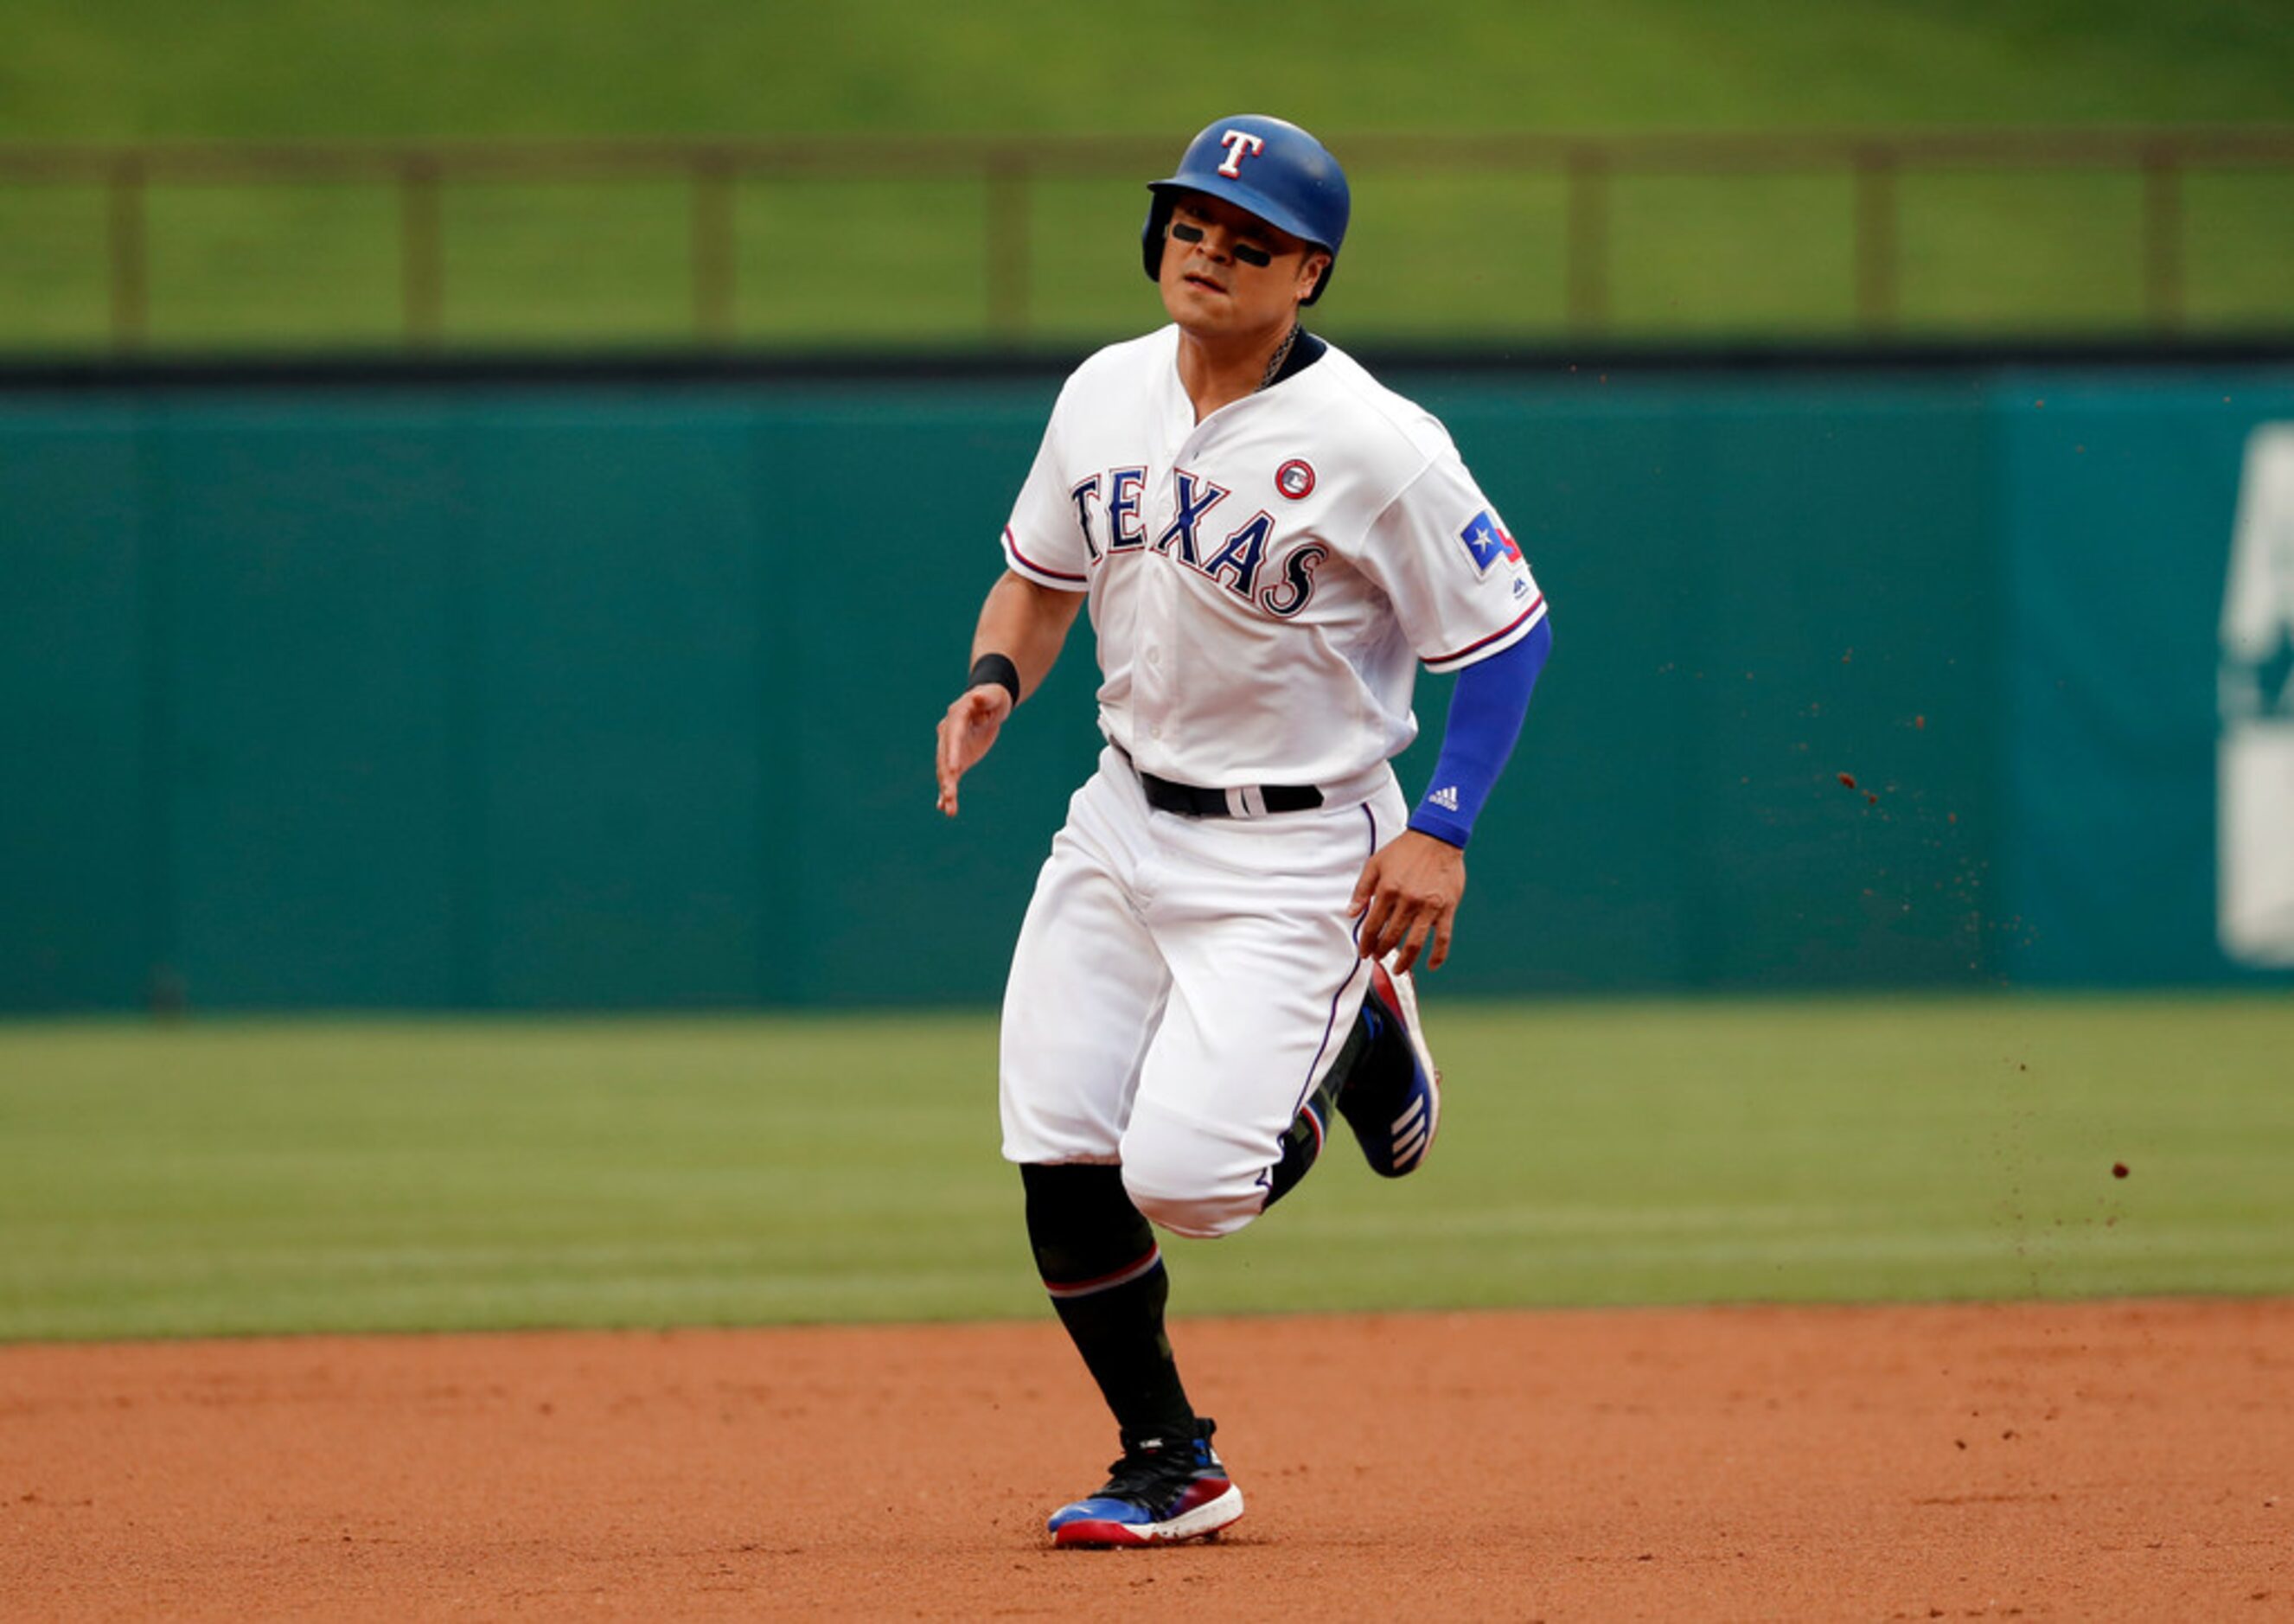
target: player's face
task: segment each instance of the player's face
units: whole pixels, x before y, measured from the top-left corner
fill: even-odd
[[[1159,279],[1163,301],[1173,320],[1184,329],[1204,337],[1246,337],[1288,323],[1300,301],[1313,291],[1328,256],[1229,202],[1198,193],[1185,193],[1173,206]]]

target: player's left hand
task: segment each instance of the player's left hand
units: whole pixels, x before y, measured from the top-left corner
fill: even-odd
[[[1395,969],[1409,971],[1424,950],[1428,969],[1439,968],[1448,955],[1454,916],[1467,883],[1461,849],[1414,829],[1406,831],[1374,853],[1364,865],[1348,910],[1362,919],[1358,938],[1360,955],[1370,959],[1396,951]]]

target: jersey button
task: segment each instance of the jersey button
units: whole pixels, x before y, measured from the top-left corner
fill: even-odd
[[[1153,665],[1159,665],[1159,648],[1151,647],[1147,651],[1146,657],[1149,664]]]

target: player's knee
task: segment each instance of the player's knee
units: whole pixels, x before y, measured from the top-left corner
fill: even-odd
[[[1171,1232],[1192,1238],[1218,1238],[1241,1229],[1257,1217],[1264,1206],[1265,1192],[1256,1182],[1224,1183],[1203,1176],[1200,1169],[1171,1164],[1170,1159],[1149,1157],[1143,1162],[1127,1155],[1123,1168],[1125,1187],[1134,1204],[1152,1222]]]

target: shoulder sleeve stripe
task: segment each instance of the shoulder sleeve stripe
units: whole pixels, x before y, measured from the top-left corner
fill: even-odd
[[[1527,632],[1544,614],[1546,601],[1542,592],[1508,626],[1456,651],[1426,658],[1423,663],[1429,670],[1439,671],[1471,663],[1476,657],[1496,653]]]
[[[1053,570],[1028,559],[1018,547],[1013,532],[1007,525],[1003,533],[1004,549],[1015,569],[1044,584],[1069,590],[1083,589],[1088,586],[1088,576]]]

